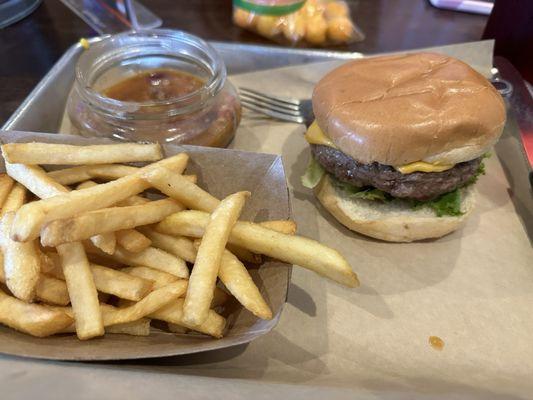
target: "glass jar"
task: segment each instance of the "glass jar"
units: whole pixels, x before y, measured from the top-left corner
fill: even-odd
[[[241,108],[238,96],[234,88],[226,78],[226,68],[218,53],[208,44],[199,38],[180,31],[164,30],[128,32],[110,36],[94,44],[80,56],[76,68],[75,82],[67,103],[67,113],[73,127],[73,133],[85,136],[108,137],[126,141],[142,141],[224,147],[230,143],[240,122]],[[105,95],[106,91],[121,84],[128,86],[127,80],[143,74],[158,77],[157,72],[168,71],[193,75],[200,82],[194,90],[169,97],[134,101],[112,98]],[[149,85],[168,84],[168,80],[154,79]]]

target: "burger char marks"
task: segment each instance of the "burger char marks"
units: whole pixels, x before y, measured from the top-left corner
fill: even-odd
[[[376,162],[369,164],[361,164],[341,151],[328,146],[312,145],[312,151],[316,160],[331,174],[340,181],[360,187],[371,186],[388,193],[394,197],[412,199],[423,201],[430,200],[466,184],[476,173],[481,162],[481,158],[457,164],[451,169],[441,172],[416,172],[408,174],[402,174],[391,166],[380,164]]]

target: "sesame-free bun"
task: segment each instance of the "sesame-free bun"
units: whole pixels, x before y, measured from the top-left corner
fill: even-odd
[[[434,53],[415,53],[406,55],[369,58],[349,62],[331,71],[316,85],[313,95],[313,109],[318,125],[342,151],[362,163],[378,162],[387,165],[398,166],[418,161],[437,162],[444,164],[453,164],[474,159],[488,151],[501,135],[506,117],[505,105],[500,95],[485,78],[465,63],[451,57]]]
[[[321,203],[338,221],[349,229],[374,238],[391,242],[408,242],[441,237],[454,231],[461,227],[474,207],[475,199],[473,185],[461,189],[461,209],[464,213],[459,216],[449,216],[437,217],[433,210],[426,207],[414,209],[406,202],[396,201],[385,203],[348,197],[346,193],[336,188],[331,182],[329,175],[325,174],[320,183],[315,189],[315,194]]]

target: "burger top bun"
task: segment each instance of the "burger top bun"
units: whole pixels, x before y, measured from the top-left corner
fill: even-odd
[[[494,144],[501,134],[506,118],[505,105],[500,95],[484,77],[466,64],[458,60],[444,55],[432,53],[417,53],[405,55],[369,58],[350,62],[330,72],[316,85],[313,95],[313,109],[318,125],[342,151],[362,163],[378,162],[387,165],[398,166],[418,161],[445,164],[454,164],[476,158],[484,154]]]

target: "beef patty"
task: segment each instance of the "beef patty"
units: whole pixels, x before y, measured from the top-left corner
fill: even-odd
[[[475,175],[481,162],[481,158],[457,164],[451,169],[441,172],[415,172],[407,174],[402,174],[391,166],[380,164],[376,162],[369,164],[361,164],[341,151],[328,146],[318,145],[312,145],[312,151],[316,160],[324,167],[327,172],[335,176],[339,180],[360,187],[371,186],[388,193],[395,197],[413,199],[424,201],[430,200],[464,185]]]

